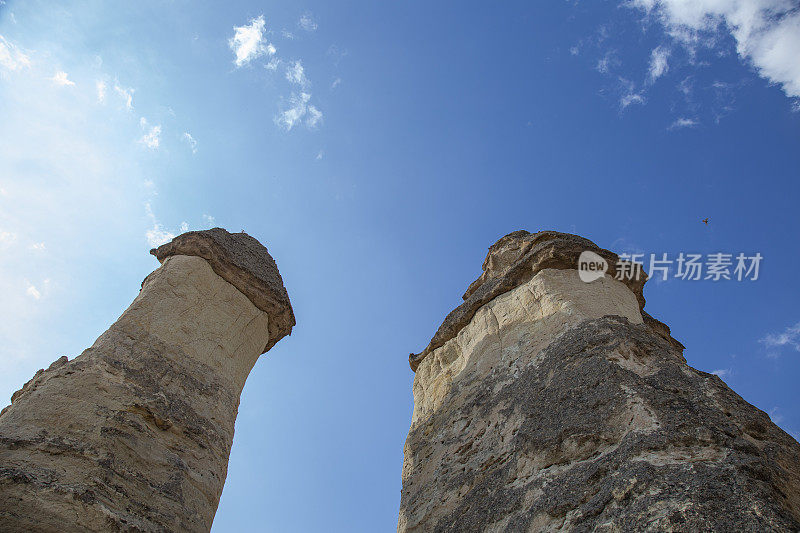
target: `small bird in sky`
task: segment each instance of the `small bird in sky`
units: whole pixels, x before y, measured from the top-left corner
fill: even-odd
[[[709,218],[705,218],[701,220],[703,221],[702,222],[707,225],[708,225],[709,221]]]

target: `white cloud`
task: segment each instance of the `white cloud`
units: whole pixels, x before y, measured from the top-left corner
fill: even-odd
[[[45,249],[45,243],[43,242],[39,242],[37,243],[33,243],[28,247],[32,250],[39,251],[44,251]]]
[[[202,217],[205,225],[210,227],[214,225],[215,221],[215,217],[212,216],[207,214],[203,214]]]
[[[41,292],[33,285],[29,284],[29,285],[26,291],[26,295],[27,294],[38,301],[41,297]]]
[[[272,71],[276,71],[281,62],[280,60],[276,58],[272,58],[268,63],[264,65],[265,69]]]
[[[263,55],[273,55],[276,51],[275,47],[271,44],[266,42],[264,37],[265,27],[265,20],[263,15],[250,20],[248,25],[238,27],[234,27],[234,35],[229,41],[229,46],[236,56],[234,61],[237,67],[241,67],[249,63],[253,60]]]
[[[696,119],[690,118],[682,117],[677,119],[670,125],[669,129],[677,129],[696,127],[699,123]]]
[[[75,86],[74,82],[68,79],[68,74],[63,71],[57,71],[51,79],[56,85],[65,86]]]
[[[183,233],[189,231],[189,226],[187,222],[185,221],[183,221],[180,226],[180,232]]]
[[[342,83],[342,79],[337,77],[332,83],[331,85],[331,89],[335,89]]]
[[[138,141],[141,144],[151,149],[158,149],[160,145],[161,125],[156,125],[148,128],[148,122],[143,116],[140,120],[141,127],[147,131]]]
[[[13,71],[19,70],[30,66],[30,58],[24,53],[14,44],[7,40],[0,34],[0,65],[6,69]]]
[[[721,41],[720,36],[730,34],[736,42],[736,50],[739,56],[754,67],[760,75],[772,83],[780,85],[788,97],[800,97],[800,62],[797,57],[800,46],[800,12],[795,2],[783,0],[632,0],[628,5],[641,9],[657,18],[670,36],[691,50],[699,46],[718,46]]]
[[[324,151],[320,150],[317,154],[315,158],[317,160],[322,160],[324,156]]]
[[[669,49],[662,46],[660,46],[652,50],[649,67],[648,78],[651,83],[666,73],[669,69],[668,60],[670,53]]]
[[[285,29],[281,31],[281,35],[285,38],[291,40],[295,39],[293,38],[295,37],[293,33]]]
[[[569,50],[571,55],[573,56],[577,56],[579,54],[579,50],[580,51],[578,46],[572,46]]]
[[[299,60],[295,61],[287,67],[285,77],[291,83],[298,84],[301,88],[305,88],[309,85],[309,81],[306,76],[304,68]]]
[[[192,135],[188,132],[184,132],[182,138],[188,143],[191,150],[193,154],[197,154],[197,142]]]
[[[306,124],[310,128],[316,128],[321,121],[323,116],[322,112],[318,110],[315,106],[309,104],[307,113]]]
[[[174,234],[168,231],[159,223],[152,210],[150,203],[146,201],[145,206],[146,216],[151,220],[152,227],[146,231],[145,236],[148,243],[151,247],[157,247],[170,241],[176,236]]]
[[[117,94],[123,99],[128,110],[132,110],[133,108],[132,102],[133,94],[136,91],[132,88],[122,88],[119,84],[115,82],[114,89]]]
[[[610,59],[608,55],[606,55],[598,61],[595,68],[599,73],[606,74],[610,73]]]
[[[302,118],[306,114],[307,108],[307,103],[311,95],[306,93],[302,93],[299,95],[293,94],[290,101],[293,106],[279,114],[276,118],[276,123],[281,126],[285,127],[287,130],[291,130]]]
[[[305,120],[306,127],[314,128],[321,122],[323,114],[314,106],[309,104],[311,96],[309,93],[302,92],[299,94],[293,93],[290,99],[291,107],[280,113],[275,119],[276,124],[284,128],[288,131],[298,124]]]
[[[800,351],[800,321],[796,324],[788,327],[781,333],[770,333],[758,341],[763,344],[769,349],[788,347],[793,347],[796,351]],[[770,352],[769,356],[777,357],[777,352]]]
[[[102,80],[97,80],[96,82],[97,102],[103,104],[105,103],[107,86],[106,82]]]
[[[730,369],[720,369],[714,370],[714,371],[710,373],[716,375],[719,377],[724,379],[732,374],[732,369],[728,368]]]
[[[620,107],[624,109],[633,104],[638,104],[642,105],[646,102],[642,92],[637,92],[635,84],[631,81],[621,77],[618,79],[621,93],[620,102]]]
[[[0,230],[0,246],[4,247],[8,247],[12,245],[17,239],[17,234],[13,232],[2,230]]]
[[[690,76],[683,79],[678,85],[678,90],[683,94],[685,98],[690,99],[693,89],[693,82],[691,76]]]
[[[318,27],[317,23],[314,20],[310,13],[306,13],[299,19],[298,24],[303,30],[310,32],[316,31]]]
[[[784,421],[784,417],[779,412],[778,413],[779,409],[777,406],[772,408],[769,412],[770,419],[771,419],[773,423],[778,424],[779,424]]]
[[[620,106],[624,109],[633,104],[644,104],[645,101],[642,95],[637,93],[630,93],[623,95],[620,99]]]

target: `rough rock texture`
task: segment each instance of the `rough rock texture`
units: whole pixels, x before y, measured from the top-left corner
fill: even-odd
[[[0,413],[0,531],[209,531],[225,481],[240,395],[248,374],[265,346],[272,345],[273,315],[254,305],[251,297],[216,273],[209,261],[177,246],[183,253],[160,256],[163,265],[145,279],[141,292],[119,319],[88,349],[69,362],[64,356],[37,375],[12,397],[12,404]],[[286,294],[272,258],[242,234],[226,235],[216,228],[208,238],[222,243],[213,256],[229,275],[243,279],[258,275],[272,291],[264,300]],[[287,297],[284,308],[276,308],[279,320],[291,313]],[[204,242],[206,232],[193,232],[190,242]],[[250,254],[241,259],[240,250]],[[176,242],[187,242],[183,235]]]
[[[626,285],[607,276],[589,284],[579,280],[576,256],[572,247],[589,241],[563,234],[515,232],[491,247],[482,276],[465,294],[465,304],[487,289],[482,304],[459,316],[418,362],[414,383],[414,414],[406,445],[398,531],[797,531],[800,527],[800,444],[773,424],[766,414],[744,401],[716,376],[689,368],[682,355],[682,346],[670,336],[668,328],[642,311],[641,285]],[[513,273],[519,263],[534,271],[532,276]],[[564,257],[538,268],[541,258]]]
[[[415,372],[421,360],[455,336],[473,317],[478,309],[496,297],[527,281],[544,269],[576,269],[580,253],[587,250],[597,253],[608,262],[610,276],[616,276],[619,260],[617,254],[600,248],[589,240],[575,235],[550,231],[532,233],[525,231],[516,231],[505,236],[491,246],[484,262],[482,275],[472,283],[462,297],[464,302],[448,315],[426,348],[419,354],[411,354],[409,358],[411,367]],[[637,264],[633,268],[634,275],[624,281],[636,296],[641,310],[645,304],[642,289],[647,276]]]
[[[250,299],[255,306],[270,316],[270,335],[269,342],[262,352],[267,351],[283,337],[290,334],[292,328],[296,323],[289,298],[276,264],[266,248],[257,240],[244,232],[232,234],[221,228],[214,228],[209,230],[188,232],[149,252],[161,262],[172,255],[185,255],[202,257],[209,263],[214,272],[230,283]]]

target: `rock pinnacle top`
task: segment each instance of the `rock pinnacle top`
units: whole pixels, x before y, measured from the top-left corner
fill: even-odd
[[[269,315],[269,341],[263,350],[266,352],[283,337],[290,334],[293,327],[296,323],[292,307],[281,276],[274,260],[266,248],[258,240],[244,232],[230,233],[221,227],[207,230],[187,232],[175,237],[172,241],[150,251],[162,264],[167,257],[178,255],[197,256],[206,260],[215,273],[234,286],[250,300],[256,307]]]

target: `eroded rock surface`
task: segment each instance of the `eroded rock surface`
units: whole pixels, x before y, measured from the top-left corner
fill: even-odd
[[[0,531],[209,531],[225,481],[240,395],[248,374],[264,349],[292,330],[285,321],[293,312],[274,261],[254,238],[217,229],[180,236],[158,256],[163,265],[145,279],[141,292],[119,319],[88,349],[69,362],[64,356],[37,375],[12,397],[12,404],[0,413]],[[212,266],[221,264],[229,277],[251,280],[248,294]],[[252,294],[258,291],[255,277],[269,293],[259,295],[274,307],[255,305]],[[283,321],[279,328],[271,328],[273,320]]]
[[[432,342],[415,362],[414,414],[406,445],[398,531],[797,531],[800,527],[800,444],[771,422],[766,414],[744,401],[717,377],[689,367],[667,327],[643,312],[642,284],[622,283],[609,276],[590,283],[581,282],[576,269],[579,252],[592,249],[614,264],[616,256],[579,237],[551,232],[514,232],[491,247],[481,276],[464,295],[466,307],[448,317]]]
[[[266,248],[257,240],[244,232],[232,234],[221,228],[215,228],[208,230],[187,232],[178,236],[170,242],[150,251],[162,264],[166,258],[175,255],[185,255],[201,257],[207,261],[215,273],[230,283],[250,299],[255,306],[270,316],[270,333],[269,344],[263,349],[264,353],[283,337],[289,334],[296,323],[289,298],[276,264]]]

